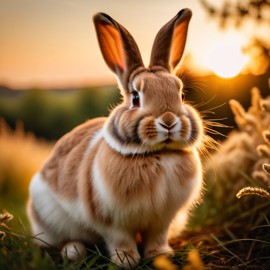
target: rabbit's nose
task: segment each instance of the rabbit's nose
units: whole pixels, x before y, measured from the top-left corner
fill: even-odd
[[[162,115],[162,116],[158,118],[158,124],[167,129],[171,129],[176,125],[178,121],[176,116],[172,113],[171,112],[167,112]]]

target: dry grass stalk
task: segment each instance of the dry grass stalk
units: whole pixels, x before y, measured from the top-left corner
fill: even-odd
[[[11,220],[13,219],[13,215],[12,215],[9,213],[3,213],[5,214],[0,214],[0,225],[4,223],[6,223]]]
[[[212,159],[215,160],[215,169],[218,175],[226,179],[231,179],[234,184],[235,193],[244,185],[245,181],[241,175],[241,171],[261,181],[270,188],[270,172],[270,164],[270,151],[270,97],[262,98],[258,88],[254,87],[251,91],[251,105],[246,111],[239,102],[235,100],[231,100],[229,104],[235,117],[235,121],[239,130],[235,130],[228,135],[228,137],[220,147],[218,153],[214,155]]]
[[[7,213],[1,214],[0,215],[0,227],[2,226],[6,227],[6,223],[13,219],[13,215],[10,215],[12,214],[5,212]],[[2,231],[0,231],[0,241],[3,240],[6,235],[6,233]]]
[[[267,175],[270,175],[270,164],[265,164],[267,163],[263,164],[263,169]]]
[[[236,194],[238,195],[236,195],[239,200],[242,196],[251,195],[256,195],[260,197],[269,198],[270,198],[270,193],[265,190],[266,189],[255,187],[246,187],[242,189]]]
[[[257,154],[257,160],[252,167],[251,173],[252,177],[256,178],[269,187],[270,187],[270,132],[269,128],[270,124],[270,98],[262,99],[259,90],[256,88],[252,88],[252,99],[251,106],[247,112],[245,112],[240,104],[235,101],[230,101],[231,108],[235,115],[235,119],[237,123],[239,128],[250,135],[251,141],[256,142],[255,147]],[[246,195],[255,195],[266,198],[270,198],[270,194],[266,189],[257,187],[245,187],[238,192],[236,196],[239,198]],[[263,140],[262,144],[259,142]]]

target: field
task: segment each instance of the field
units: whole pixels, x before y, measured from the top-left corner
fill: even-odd
[[[168,259],[162,255],[152,260],[143,260],[136,269],[181,269],[188,270],[211,269],[268,269],[270,262],[270,198],[260,196],[266,195],[253,189],[240,199],[235,196],[239,190],[247,186],[260,187],[265,191],[269,190],[270,181],[267,172],[263,170],[262,165],[270,163],[270,157],[269,142],[267,132],[270,122],[269,107],[269,100],[261,97],[258,89],[253,89],[251,104],[248,110],[244,110],[238,102],[231,103],[232,108],[238,128],[231,130],[227,137],[220,142],[219,150],[210,152],[207,156],[203,156],[205,171],[205,189],[204,200],[192,215],[190,222],[182,237],[171,243],[177,252]],[[119,269],[96,247],[89,248],[89,256],[77,263],[71,263],[60,259],[56,249],[42,250],[33,245],[28,221],[26,217],[25,206],[28,194],[28,184],[32,176],[49,154],[54,144],[54,140],[67,130],[57,131],[42,130],[43,125],[35,126],[38,131],[33,134],[30,124],[25,127],[22,122],[13,120],[2,113],[2,118],[0,124],[0,214],[0,269]],[[78,124],[86,115],[81,118],[76,118],[71,110],[65,111],[63,104],[62,111],[62,118],[74,119],[73,125]],[[19,107],[18,99],[4,103],[15,114]],[[50,105],[50,111],[59,109],[51,99],[43,109]],[[41,94],[43,100],[47,100],[53,96],[37,93],[36,97]],[[66,95],[63,102],[69,103],[70,95]],[[105,107],[102,112],[97,112],[98,115],[107,113]],[[116,102],[117,98],[112,98],[106,102]],[[49,132],[51,136],[44,139]],[[85,97],[85,108],[88,107]]]

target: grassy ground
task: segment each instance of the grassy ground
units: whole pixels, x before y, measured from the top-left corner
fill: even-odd
[[[269,218],[270,200],[253,197],[247,197],[242,200],[235,199],[234,204],[224,203],[215,200],[213,194],[209,191],[206,195],[205,201],[194,213],[190,225],[184,234],[182,238],[174,242],[173,246],[177,252],[171,259],[172,265],[166,259],[162,257],[157,260],[142,260],[137,269],[176,269],[175,266],[182,269],[268,269],[270,261],[270,223]],[[94,269],[118,269],[97,247],[90,247],[87,259],[82,259],[79,263],[71,264],[60,259],[58,250],[54,249],[45,251],[38,248],[32,243],[32,238],[29,233],[28,223],[25,216],[24,209],[24,203],[17,200],[10,202],[6,197],[1,203],[6,209],[10,209],[14,216],[13,220],[1,224],[0,230],[7,235],[0,242],[0,269]]]
[[[230,190],[226,190],[225,185],[229,183],[228,178],[225,184],[219,179],[213,184],[209,183],[208,188],[208,192],[205,199],[205,203],[200,206],[194,215],[193,226],[184,236],[191,244],[200,246],[199,251],[204,261],[204,265],[212,269],[269,269],[270,259],[270,199],[248,196],[238,200],[235,195],[238,192],[231,186]],[[223,200],[221,200],[220,194],[215,193],[216,185],[222,185],[222,193]]]
[[[7,221],[2,223],[0,227],[2,236],[5,235],[3,239],[0,242],[0,269],[12,270],[19,269],[31,270],[32,269],[46,270],[51,269],[105,269],[120,269],[116,264],[111,263],[109,258],[104,255],[104,251],[100,251],[98,247],[89,247],[87,258],[82,258],[78,263],[71,263],[66,260],[61,260],[58,249],[43,250],[35,246],[32,242],[33,238],[29,233],[22,222],[16,217],[14,217],[13,221]],[[203,265],[200,256],[198,252],[193,244],[184,245],[184,246],[168,259],[167,256],[162,255],[152,260],[142,260],[136,269],[179,269],[176,267],[185,267],[182,269],[202,269]],[[188,268],[194,266],[198,268]],[[2,213],[2,217],[6,216]],[[14,225],[17,229],[13,229]]]

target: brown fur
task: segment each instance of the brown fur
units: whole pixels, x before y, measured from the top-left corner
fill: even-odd
[[[164,170],[155,155],[146,156],[142,155],[138,156],[124,156],[114,151],[106,145],[104,141],[97,154],[99,158],[102,173],[107,185],[111,190],[111,191],[123,204],[130,203],[135,200],[140,200],[141,195],[143,197],[150,195],[158,184],[160,175],[164,173]],[[106,159],[109,155],[111,159]]]
[[[149,116],[144,118],[139,127],[138,133],[139,131],[139,136],[142,137],[149,138],[149,140],[151,140],[155,139],[157,135],[157,131],[154,122],[155,118],[153,116]]]
[[[164,113],[170,111],[177,115],[181,113],[180,108],[181,101],[179,94],[180,88],[178,88],[179,83],[177,78],[164,71],[152,72],[150,69],[150,71],[139,74],[135,80],[139,80],[142,85],[141,90],[144,95],[144,103],[147,111],[151,112],[151,115],[158,117]]]
[[[153,45],[150,60],[150,67],[155,66],[162,66],[170,72],[174,70],[179,63],[183,54],[185,46],[187,35],[188,25],[191,18],[192,14],[190,10],[184,9],[186,10],[181,10],[178,14],[165,25],[163,26],[157,34]]]
[[[173,169],[173,174],[177,175],[178,183],[175,183],[175,188],[184,188],[197,172],[194,168],[197,161],[195,160],[192,152],[186,151],[164,151],[146,155],[124,156],[114,151],[107,145],[105,141],[102,141],[99,149],[96,154],[101,168],[102,176],[108,189],[118,200],[121,205],[131,205],[141,200],[146,197],[154,196],[156,189],[160,186],[161,177],[166,174],[167,169],[162,161],[163,160],[172,157],[178,161]],[[169,205],[167,209],[171,209]],[[160,209],[156,209],[157,211],[161,211]]]
[[[188,117],[182,116],[181,119],[182,126],[181,131],[181,136],[184,138],[186,138],[191,128],[191,126],[189,120],[186,118]]]
[[[170,113],[172,112],[168,112],[164,114],[163,114],[161,118],[165,125],[169,127],[171,127],[175,120],[175,118],[174,114]]]
[[[41,174],[44,180],[48,183],[52,190],[58,193],[62,197],[68,199],[76,199],[78,196],[78,174],[80,166],[81,161],[83,160],[84,154],[90,141],[97,131],[101,129],[106,119],[107,118],[96,118],[85,123],[74,129],[69,133],[59,140],[55,147],[54,151],[51,156],[49,160],[46,162],[41,170]]]

